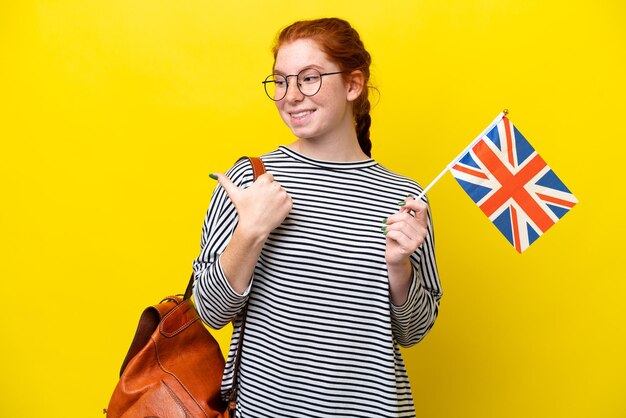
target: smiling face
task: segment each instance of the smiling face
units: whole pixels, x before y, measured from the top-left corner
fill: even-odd
[[[342,74],[322,76],[322,86],[318,93],[313,96],[304,96],[297,87],[295,77],[289,77],[289,85],[285,99],[275,102],[281,117],[297,138],[305,139],[332,140],[346,138],[354,134],[354,125],[352,107],[352,102],[358,95],[354,88],[344,81]],[[321,73],[341,71],[338,65],[330,60],[327,56],[318,46],[316,42],[309,39],[299,39],[292,42],[282,45],[277,53],[274,68],[275,73],[285,75],[294,75],[307,68],[315,68]]]

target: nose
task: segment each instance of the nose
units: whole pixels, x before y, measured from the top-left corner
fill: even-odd
[[[301,92],[298,86],[298,82],[297,77],[294,77],[291,85],[288,77],[287,82],[288,85],[285,100],[289,102],[295,102],[303,100],[304,96]]]

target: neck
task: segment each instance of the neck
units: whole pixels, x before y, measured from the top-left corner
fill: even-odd
[[[320,138],[305,139],[301,138],[290,144],[288,147],[297,152],[313,159],[326,161],[345,162],[352,162],[370,159],[361,149],[356,136],[345,141],[335,140],[324,140]]]
[[[306,138],[299,138],[288,146],[299,153],[313,159],[338,162],[352,162],[370,159],[362,150],[359,144],[351,113],[349,113],[349,117],[345,118],[342,124],[332,131],[318,136]]]

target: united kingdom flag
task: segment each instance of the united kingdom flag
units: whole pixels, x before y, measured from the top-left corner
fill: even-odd
[[[576,204],[577,200],[570,191],[523,136],[507,118],[503,117],[493,128],[477,140],[451,167],[451,172],[461,186],[520,254],[561,218]]]

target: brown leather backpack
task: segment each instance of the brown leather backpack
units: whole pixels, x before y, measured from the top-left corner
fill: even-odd
[[[145,309],[141,317],[133,340],[120,370],[120,378],[105,412],[108,418],[190,418],[195,417],[218,418],[234,418],[237,389],[237,381],[247,308],[242,313],[243,319],[238,344],[233,383],[228,402],[223,401],[220,394],[225,361],[217,342],[201,321],[191,299],[194,278],[192,274],[184,296],[169,296],[158,304]],[[255,179],[266,171],[260,158],[249,158],[252,164]]]

